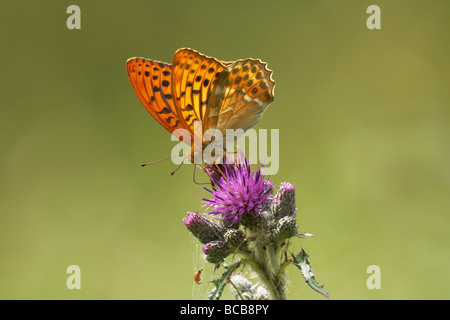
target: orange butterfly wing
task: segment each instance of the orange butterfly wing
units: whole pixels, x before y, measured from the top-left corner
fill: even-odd
[[[172,92],[172,69],[170,65],[165,63],[143,58],[129,58],[126,64],[128,76],[131,84],[138,98],[151,115],[165,128],[171,133],[177,129],[185,128],[184,124],[178,115],[174,102],[174,98]]]
[[[173,85],[172,89],[178,113],[185,126],[193,133],[195,120],[203,121],[209,97],[217,78],[225,67],[225,63],[221,62],[214,58],[203,55],[194,50],[185,48],[177,51],[174,56],[172,65],[173,73],[172,79]]]
[[[225,134],[227,129],[242,129],[245,131],[254,125],[262,118],[262,114],[274,98],[274,90],[275,82],[271,79],[272,71],[267,68],[267,64],[259,60],[251,59],[239,60],[229,65],[222,71],[212,92],[206,109],[205,120],[203,124],[204,131],[210,128],[216,128]]]

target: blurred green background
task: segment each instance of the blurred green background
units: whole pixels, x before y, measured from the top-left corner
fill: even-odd
[[[203,299],[210,288],[207,281],[217,274],[201,258],[201,250],[181,222],[187,210],[201,211],[199,197],[208,195],[192,181],[192,166],[186,166],[173,176],[168,175],[175,167],[169,161],[142,169],[138,164],[168,157],[174,144],[169,135],[140,104],[129,83],[124,65],[128,57],[140,56],[170,62],[176,49],[187,46],[224,61],[253,57],[268,62],[276,81],[275,100],[255,128],[280,129],[280,171],[270,179],[277,184],[288,180],[296,185],[300,230],[317,235],[314,239],[294,241],[293,249],[308,251],[317,280],[326,287],[332,299],[448,299],[450,280],[449,230],[450,218],[450,43],[449,0],[307,1],[205,1],[55,1],[51,0],[4,2],[0,14],[1,51],[0,124],[0,299]],[[308,287],[293,266],[289,268],[289,295],[291,299],[324,299]],[[66,268],[73,263],[81,268],[81,290],[66,289]],[[81,30],[66,29],[67,7],[73,3],[81,7]],[[372,3],[381,6],[381,30],[368,30],[366,8]],[[381,268],[381,290],[368,290],[366,267],[374,264]],[[205,267],[204,283],[198,287],[193,282],[193,272]]]

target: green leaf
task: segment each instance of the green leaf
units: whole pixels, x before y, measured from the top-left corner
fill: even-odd
[[[219,300],[220,297],[225,287],[228,282],[230,277],[234,271],[238,268],[240,264],[240,260],[236,262],[228,266],[229,265],[223,265],[226,270],[225,271],[221,276],[221,277],[213,280],[212,282],[215,286],[210,293],[207,298],[207,300]]]
[[[291,252],[292,258],[293,256],[294,263],[300,270],[308,285],[314,290],[320,293],[326,297],[327,298],[329,298],[328,292],[317,282],[313,273],[311,267],[308,257],[309,257],[303,249],[302,249],[300,253],[296,256],[294,256]]]

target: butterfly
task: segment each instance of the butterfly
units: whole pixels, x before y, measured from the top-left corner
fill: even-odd
[[[231,62],[225,62],[209,57],[189,48],[183,48],[176,51],[171,64],[149,59],[133,57],[127,60],[126,65],[128,76],[133,89],[140,101],[152,116],[165,128],[171,133],[178,129],[187,129],[190,139],[179,138],[184,141],[190,141],[191,151],[186,157],[190,157],[192,162],[196,150],[202,150],[211,142],[200,139],[202,145],[195,148],[195,141],[200,141],[194,136],[199,134],[194,127],[196,121],[201,121],[201,135],[209,129],[218,129],[225,137],[226,129],[241,129],[245,132],[260,120],[263,113],[274,98],[274,90],[275,82],[271,79],[272,71],[267,68],[267,64],[258,59],[244,59]]]

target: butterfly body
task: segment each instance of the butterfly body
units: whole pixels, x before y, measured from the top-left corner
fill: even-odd
[[[151,115],[165,128],[171,133],[178,129],[185,129],[186,134],[179,137],[191,146],[191,151],[188,157],[193,161],[195,153],[202,150],[211,142],[203,140],[203,133],[210,129],[218,129],[225,137],[226,129],[243,129],[243,133],[260,120],[264,111],[273,100],[273,92],[275,83],[271,77],[272,71],[268,70],[266,64],[256,59],[245,59],[232,62],[222,62],[214,58],[203,55],[192,49],[184,48],[178,50],[174,56],[171,64],[143,58],[130,58],[127,62],[127,71],[130,82],[138,98]],[[196,129],[195,121],[201,121],[201,130]]]

